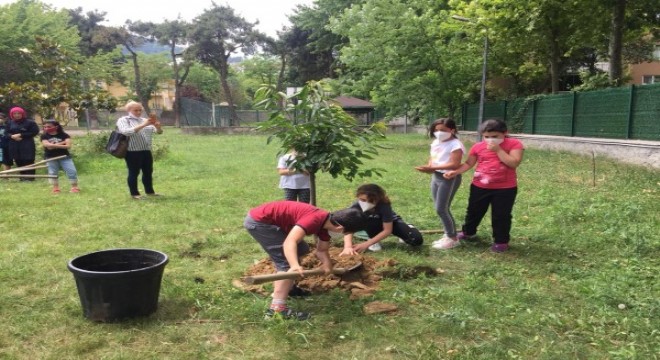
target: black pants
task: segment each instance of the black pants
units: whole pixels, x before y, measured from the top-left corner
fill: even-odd
[[[293,201],[297,201],[306,203],[310,203],[310,190],[309,188],[305,189],[296,189],[284,188],[284,196],[285,200]]]
[[[423,237],[420,231],[412,225],[405,222],[401,218],[393,220],[393,224],[392,235],[400,238],[409,245],[414,246],[419,246],[423,244]],[[370,238],[375,236],[383,230],[382,221],[379,219],[375,219],[367,221],[367,227],[366,231]]]
[[[146,194],[154,194],[152,177],[153,169],[153,159],[151,151],[128,151],[126,155],[125,160],[128,170],[127,182],[131,196],[141,195],[138,189],[138,177],[141,171],[142,173],[142,181],[144,188]]]
[[[491,209],[492,234],[495,243],[508,243],[510,239],[510,233],[512,222],[512,210],[517,194],[517,188],[499,189],[486,189],[480,188],[472,184],[470,188],[470,192],[465,222],[462,228],[464,235],[473,235],[477,233],[477,228],[487,211],[490,205]]]
[[[16,166],[19,167],[25,166],[29,165],[34,164],[35,160],[34,158],[32,159],[15,159]],[[36,170],[32,169],[33,170],[28,170],[18,172],[22,175],[34,175],[36,174]],[[32,177],[27,177],[25,178],[20,178],[21,181],[33,181],[36,179]]]

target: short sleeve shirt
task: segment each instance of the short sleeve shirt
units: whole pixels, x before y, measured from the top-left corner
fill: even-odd
[[[329,212],[318,208],[309,204],[295,201],[276,201],[274,202],[266,203],[250,210],[249,214],[255,221],[278,226],[287,234],[297,225],[304,229],[306,235],[317,235],[321,241],[329,241],[330,237],[327,230],[322,228],[329,216]]]
[[[430,154],[432,165],[440,165],[449,162],[451,157],[451,153],[455,151],[460,150],[463,156],[466,150],[464,146],[460,140],[454,138],[447,141],[438,141],[436,138],[431,144]],[[437,172],[444,172],[444,170],[437,170]]]
[[[478,187],[486,189],[502,189],[513,188],[517,186],[517,176],[516,169],[506,166],[499,158],[495,152],[487,149],[487,144],[483,141],[476,144],[470,149],[469,156],[476,156],[477,164],[473,177],[472,184]],[[506,137],[500,146],[506,153],[510,153],[513,149],[524,149],[523,145],[518,139]]]
[[[310,189],[310,179],[309,175],[302,173],[297,173],[290,175],[281,175],[280,180],[279,187],[283,189]],[[290,161],[294,159],[294,154],[285,154],[279,158],[277,169],[286,169],[291,168],[292,163]]]
[[[70,137],[68,134],[64,133],[59,134],[51,135],[47,133],[43,133],[40,138],[43,142],[45,140],[52,144],[55,144],[61,142]],[[44,152],[46,158],[58,157],[63,155],[70,156],[68,149],[45,149]]]

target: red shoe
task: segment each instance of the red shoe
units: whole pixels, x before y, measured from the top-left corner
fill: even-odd
[[[79,193],[80,191],[81,190],[77,187],[72,187],[74,188],[71,188],[70,192],[73,193]]]
[[[52,191],[53,194],[60,194],[60,192],[61,192],[59,188],[54,188]]]

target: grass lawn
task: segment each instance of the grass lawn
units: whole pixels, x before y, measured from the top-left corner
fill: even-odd
[[[341,290],[291,302],[294,307],[313,312],[312,320],[304,322],[265,321],[262,316],[270,298],[240,291],[230,284],[265,253],[241,226],[247,210],[256,205],[281,198],[276,167],[277,144],[266,145],[266,136],[191,136],[166,128],[166,134],[154,140],[169,145],[169,153],[155,164],[155,189],[166,196],[138,202],[129,198],[124,161],[102,154],[91,155],[80,150],[88,138],[75,138],[81,194],[70,194],[62,176],[63,194],[53,196],[45,179],[30,183],[0,180],[0,359],[479,359],[657,359],[660,353],[660,283],[656,277],[660,269],[660,172],[597,158],[594,174],[591,158],[565,153],[527,150],[519,172],[519,194],[515,209],[510,252],[491,254],[489,222],[486,218],[478,232],[483,241],[443,252],[432,250],[428,245],[440,235],[427,235],[422,250],[412,251],[392,238],[384,241],[384,250],[371,256],[396,259],[402,266],[429,266],[445,270],[440,276],[384,280],[374,297],[352,301]],[[158,311],[153,316],[109,324],[91,322],[83,317],[73,277],[66,267],[68,260],[93,251],[123,247],[156,249],[169,255],[162,284]],[[429,194],[429,177],[412,169],[427,161],[429,140],[421,135],[389,135],[381,154],[368,165],[388,169],[382,178],[347,180],[319,175],[318,205],[331,211],[350,205],[355,187],[364,182],[377,182],[389,192],[395,211],[421,229],[441,228]],[[364,315],[362,305],[375,300],[394,302],[400,310],[392,315]],[[452,208],[459,224],[463,220],[471,172],[467,173]]]

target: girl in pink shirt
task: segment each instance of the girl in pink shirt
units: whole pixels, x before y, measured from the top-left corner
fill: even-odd
[[[476,236],[477,228],[490,206],[491,210],[492,233],[494,240],[491,250],[495,252],[505,252],[509,247],[512,211],[517,193],[517,177],[516,170],[523,158],[523,145],[519,140],[508,137],[507,124],[499,120],[491,119],[483,122],[479,130],[484,140],[475,144],[470,150],[466,162],[457,169],[445,172],[444,177],[450,179],[465,172],[477,164],[471,185],[466,216],[462,231],[458,233],[458,240],[470,239]]]

